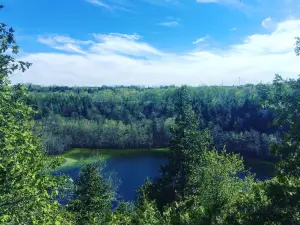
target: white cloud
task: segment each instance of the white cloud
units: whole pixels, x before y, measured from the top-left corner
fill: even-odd
[[[261,24],[265,29],[272,30],[275,28],[276,24],[272,19],[273,18],[267,17],[269,18],[264,19]]]
[[[95,5],[108,9],[112,9],[111,8],[108,4],[106,4],[99,0],[85,0],[88,2]]]
[[[193,42],[191,43],[196,44],[206,41],[209,37],[209,35],[206,35],[206,36],[199,38]]]
[[[48,45],[52,47],[59,44],[64,44],[68,43],[73,44],[81,44],[79,45],[91,44],[94,42],[92,41],[86,41],[76,40],[66,36],[57,35],[43,36],[42,37],[41,35],[37,37],[38,42]]]
[[[127,0],[89,0],[84,0],[87,2],[91,4],[105,9],[113,13],[115,13],[118,11],[128,12],[131,13],[135,13],[134,6],[131,1]]]
[[[196,0],[197,3],[213,3],[224,4],[228,5],[241,6],[239,7],[244,6],[244,3],[240,0]]]
[[[53,84],[62,85],[94,86],[99,85],[164,85],[173,84],[177,85],[184,84],[194,85],[207,84],[220,84],[223,79],[224,85],[237,84],[240,76],[242,83],[270,82],[274,77],[275,72],[287,77],[292,77],[296,78],[300,71],[300,58],[296,56],[293,51],[295,36],[300,36],[300,20],[289,20],[276,24],[275,30],[267,34],[254,34],[249,36],[241,43],[237,43],[222,49],[197,50],[175,54],[171,54],[158,49],[143,41],[141,37],[135,34],[131,35],[117,34],[94,34],[95,40],[83,41],[61,36],[55,36],[40,38],[39,41],[56,49],[61,48],[63,52],[41,53],[28,53],[19,59],[34,63],[32,67],[22,75],[17,75],[12,77],[14,83],[19,82],[28,82],[47,85]],[[66,54],[66,50],[74,52]],[[78,50],[85,52],[78,54]]]
[[[137,13],[137,8],[135,2],[136,1],[128,0],[84,0],[87,2],[96,6],[104,8],[112,12],[121,11],[123,11],[131,13]],[[173,6],[180,5],[180,0],[140,0],[144,3],[147,3],[152,5],[163,6]]]
[[[234,27],[230,29],[232,31],[236,31],[238,29]]]
[[[170,16],[168,17],[167,17],[166,21],[159,23],[158,25],[162,26],[171,27],[175,27],[180,25],[180,20],[179,18],[175,18]]]
[[[163,22],[159,23],[159,25],[169,27],[174,27],[179,25],[179,22],[177,21],[165,21],[167,22]]]
[[[52,35],[47,37],[43,36],[38,36],[37,38],[38,42],[49,46],[56,49],[68,52],[72,52],[76,53],[87,54],[81,48],[81,46],[86,45],[92,44],[94,42],[90,41],[87,41],[75,40],[69,37],[57,35]]]
[[[162,53],[147,43],[139,41],[142,37],[136,34],[131,35],[125,34],[113,33],[111,34],[106,35],[100,34],[95,34],[93,35],[98,42],[94,44],[91,48],[92,53],[97,53],[101,54],[105,53],[120,54],[136,56],[148,56],[162,55]]]
[[[220,1],[218,0],[196,0],[196,2],[201,3],[216,3]]]
[[[168,5],[178,5],[180,4],[180,0],[142,0],[142,1],[155,5],[161,5],[159,6]]]
[[[200,4],[218,4],[226,6],[233,8],[237,8],[243,12],[246,16],[251,17],[263,16],[267,15],[271,15],[275,18],[285,18],[288,16],[294,16],[299,19],[299,13],[300,7],[299,0],[251,0],[253,1],[247,0],[193,0]]]
[[[54,47],[55,49],[64,51],[69,52],[84,54],[88,54],[87,53],[83,51],[79,45],[76,45],[68,43],[61,46],[58,46]]]

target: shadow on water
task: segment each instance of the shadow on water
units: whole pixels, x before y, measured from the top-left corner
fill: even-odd
[[[167,155],[147,154],[143,155],[135,155],[115,156],[107,160],[107,166],[104,170],[104,172],[112,171],[116,172],[118,177],[121,181],[118,191],[119,198],[120,200],[131,201],[135,199],[136,194],[136,190],[141,187],[147,177],[151,179],[155,178],[159,175],[160,165],[165,165],[167,162]],[[272,175],[274,171],[274,165],[269,163],[264,163],[257,159],[245,159],[245,165],[251,172],[256,174],[256,180],[264,180],[269,179]],[[80,170],[79,166],[76,168],[69,168],[58,170],[55,174],[63,173],[69,175],[73,180],[77,180]]]
[[[246,167],[246,168],[250,170],[250,172],[255,174],[255,179],[261,181],[269,179],[274,176],[275,172],[275,167],[273,163],[265,162],[259,159],[253,158],[244,158],[244,163]]]

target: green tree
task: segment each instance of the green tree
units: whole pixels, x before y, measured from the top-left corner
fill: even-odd
[[[272,145],[271,148],[272,153],[279,158],[279,162],[276,165],[276,175],[273,179],[266,181],[261,185],[260,190],[264,191],[266,197],[265,204],[262,204],[250,213],[250,217],[246,224],[272,224],[276,225],[295,224],[300,224],[300,139],[300,107],[300,79],[294,80],[283,80],[281,76],[276,75],[273,84],[275,90],[274,93],[274,99],[271,99],[270,104],[277,114],[276,122],[274,123],[286,131],[281,142]],[[300,39],[296,37],[296,44],[295,51],[296,55],[299,55],[300,45]]]
[[[288,125],[289,129],[284,135],[282,142],[278,144],[274,144],[271,148],[272,151],[280,160],[276,167],[277,171],[276,177],[267,183],[265,188],[271,201],[270,205],[264,209],[266,216],[264,220],[278,223],[279,224],[300,224],[300,145],[300,99],[300,79],[285,81],[280,77],[275,77],[277,78],[273,81],[280,91],[280,97],[275,109],[277,111],[278,115],[276,122],[279,126],[283,127]],[[296,55],[300,55],[300,40],[298,36],[295,49]],[[287,86],[291,88],[283,88]]]
[[[275,77],[274,84],[277,88],[278,101],[276,105],[277,118],[276,123],[282,127],[289,127],[280,143],[272,145],[271,149],[274,155],[275,155],[280,159],[276,166],[276,176],[269,181],[265,182],[263,187],[269,200],[269,203],[255,212],[252,217],[256,224],[300,224],[300,218],[300,154],[300,107],[299,109],[300,101],[300,79],[285,81],[280,77]]]
[[[241,210],[247,201],[247,209],[251,210],[254,204],[250,202],[254,192],[254,176],[249,174],[243,163],[243,159],[238,155],[224,152],[218,153],[216,150],[203,152],[200,162],[193,167],[192,174],[190,175],[189,184],[193,188],[193,192],[186,200],[183,207],[187,207],[187,209],[182,211],[188,215],[188,216],[182,218],[188,219],[181,224],[197,224],[214,225],[218,224],[222,225],[243,224],[243,219],[247,215],[247,210]]]
[[[254,182],[254,176],[249,174],[244,165],[242,158],[238,155],[224,152],[220,153],[214,150],[210,151],[203,151],[199,159],[199,163],[195,164],[190,174],[187,186],[190,187],[191,192],[182,199],[177,199],[168,205],[165,205],[159,212],[156,207],[155,200],[149,200],[147,192],[147,185],[151,185],[148,180],[140,192],[136,213],[138,224],[142,224],[146,221],[150,224],[149,220],[154,224],[198,225],[233,225],[256,224],[249,222],[251,218],[251,213],[267,204],[266,200],[268,200],[264,191],[261,187],[262,182]]]
[[[148,192],[150,199],[156,199],[158,205],[161,210],[164,205],[174,202],[172,201],[183,199],[188,192],[187,185],[188,178],[190,174],[194,164],[197,164],[202,151],[206,150],[211,144],[211,137],[208,131],[199,131],[198,120],[194,112],[190,103],[190,99],[187,88],[186,86],[182,86],[176,93],[176,97],[175,110],[177,113],[172,131],[173,135],[169,145],[170,147],[170,151],[167,165],[162,167],[160,177],[152,184],[148,186],[149,190]]]
[[[295,52],[298,57],[300,54],[300,37],[296,37]]]
[[[131,224],[138,225],[159,225],[164,224],[166,225],[171,224],[166,221],[164,221],[164,219],[161,213],[160,213],[154,200],[150,201],[147,196],[143,192],[139,203],[139,204],[136,208],[134,213],[132,215],[132,220]]]
[[[74,197],[70,205],[70,209],[75,219],[75,224],[85,225],[100,224],[107,224],[112,218],[112,201],[115,200],[115,193],[113,190],[112,183],[108,182],[104,177],[101,172],[103,167],[98,164],[91,164],[84,166],[81,170],[78,181],[75,182]]]
[[[132,222],[133,214],[135,211],[132,203],[126,202],[122,201],[124,202],[120,202],[114,212],[112,218],[109,222],[108,224],[111,225],[130,225],[134,224]]]
[[[60,189],[65,181],[65,177],[53,177],[47,171],[54,168],[59,164],[59,160],[52,160],[47,158],[42,151],[39,138],[33,134],[33,122],[32,115],[35,113],[30,106],[25,104],[28,94],[25,87],[20,85],[14,87],[10,86],[9,75],[18,70],[23,71],[29,67],[30,63],[21,62],[17,61],[13,56],[18,53],[18,47],[15,42],[14,37],[14,30],[2,22],[0,25],[0,122],[0,224],[68,224],[67,218],[67,214],[63,215],[63,211],[56,199]]]

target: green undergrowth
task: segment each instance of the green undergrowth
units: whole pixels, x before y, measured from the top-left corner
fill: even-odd
[[[92,149],[78,148],[74,148],[74,149],[67,151],[60,155],[64,160],[64,163],[59,167],[62,168],[68,168],[77,167],[81,165],[97,162],[99,161],[108,159],[112,157],[118,156],[127,157],[125,156],[152,154],[163,154],[167,152],[168,150],[167,148],[147,149]]]

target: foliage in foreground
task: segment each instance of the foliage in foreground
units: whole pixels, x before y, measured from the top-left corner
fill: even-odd
[[[112,201],[116,200],[116,195],[112,186],[112,184],[107,181],[102,174],[102,167],[98,164],[91,164],[84,166],[81,170],[78,181],[75,182],[75,186],[73,199],[69,207],[73,215],[75,220],[75,224],[105,224],[110,221],[113,213],[112,208]]]
[[[14,54],[18,53],[18,48],[15,43],[14,38],[14,30],[3,23],[0,24],[0,36],[1,40],[0,51],[0,224],[53,224],[53,220],[58,223],[69,224],[65,219],[68,215],[56,200],[59,191],[65,181],[65,177],[54,177],[47,173],[47,170],[55,168],[59,161],[55,160],[51,161],[47,160],[45,155],[41,148],[39,138],[33,134],[33,121],[32,116],[34,112],[31,108],[25,104],[28,95],[25,88],[19,85],[14,87],[10,86],[9,77],[15,70],[24,71],[30,64],[22,62],[17,62],[12,55],[7,53],[10,51]]]
[[[289,130],[284,134],[283,141],[279,144],[273,145],[271,149],[274,155],[278,156],[280,160],[276,167],[276,177],[269,181],[266,181],[263,187],[269,199],[269,204],[257,211],[253,216],[257,224],[262,224],[265,222],[276,224],[300,224],[300,134],[300,79],[284,81],[279,75],[273,80],[279,94],[280,92],[279,98],[277,98],[276,110],[278,115],[276,122],[281,126],[289,126]],[[285,90],[287,83],[289,88],[291,89]]]

